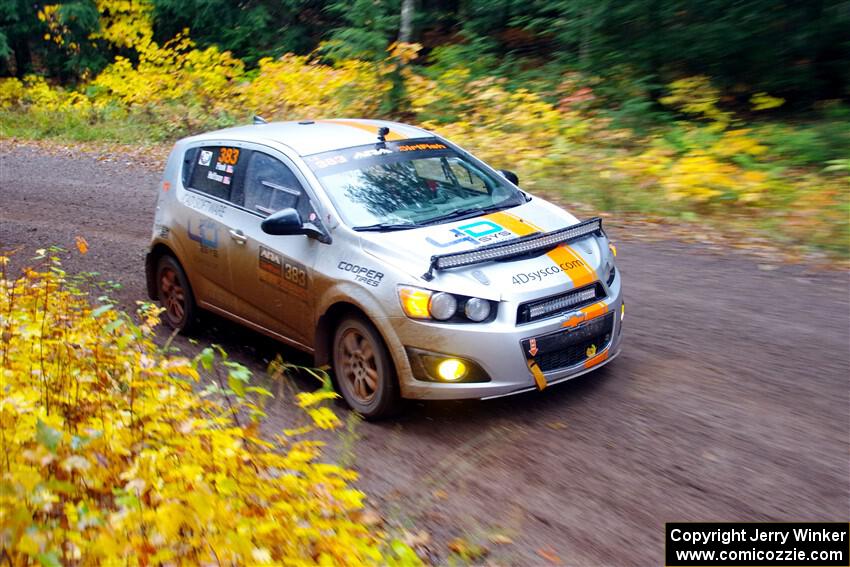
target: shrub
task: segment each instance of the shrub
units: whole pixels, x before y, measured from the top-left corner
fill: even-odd
[[[328,391],[299,394],[298,400],[311,420],[299,430],[266,438],[259,434],[263,400],[272,394],[250,383],[250,371],[209,347],[192,360],[160,349],[153,342],[159,309],[143,303],[138,323],[108,303],[93,306],[85,289],[78,289],[53,257],[43,270],[27,269],[23,276],[11,281],[5,271],[10,258],[0,255],[0,357],[2,376],[0,395],[0,558],[11,564],[76,565],[121,564],[413,564],[417,557],[397,541],[388,552],[388,539],[358,520],[365,495],[351,486],[357,473],[321,460],[321,443],[309,438],[315,428],[335,428],[339,419],[321,402],[335,394]]]

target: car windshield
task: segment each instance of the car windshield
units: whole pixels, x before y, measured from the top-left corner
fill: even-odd
[[[524,202],[523,194],[501,177],[488,172],[480,165],[434,138],[375,144],[307,156],[305,160],[319,179],[346,224],[360,230],[392,230],[415,227],[424,224],[434,224],[497,209],[518,205]]]

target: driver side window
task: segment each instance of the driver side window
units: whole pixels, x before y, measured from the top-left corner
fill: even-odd
[[[244,180],[244,200],[243,205],[245,209],[267,216],[283,208],[296,208],[304,219],[310,210],[309,200],[297,178],[288,166],[276,159],[255,150],[250,157]]]
[[[449,167],[460,185],[465,188],[484,193],[488,193],[488,188],[484,180],[476,172],[457,160],[452,158],[448,158]]]

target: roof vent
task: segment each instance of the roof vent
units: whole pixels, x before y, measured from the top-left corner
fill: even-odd
[[[267,122],[265,119],[258,115],[254,115],[252,123],[255,125],[263,124],[267,124]]]

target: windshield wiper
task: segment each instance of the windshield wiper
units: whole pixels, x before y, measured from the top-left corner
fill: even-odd
[[[354,227],[353,230],[358,231],[376,231],[380,232],[387,231],[408,230],[422,227],[423,225],[415,223],[403,224],[381,223],[375,223],[377,224]]]
[[[444,221],[452,220],[456,220],[464,218],[471,218],[482,214],[510,208],[519,205],[515,203],[507,204],[500,203],[486,207],[472,207],[459,209],[443,215],[429,219],[422,224],[427,225],[431,225],[440,223]]]

